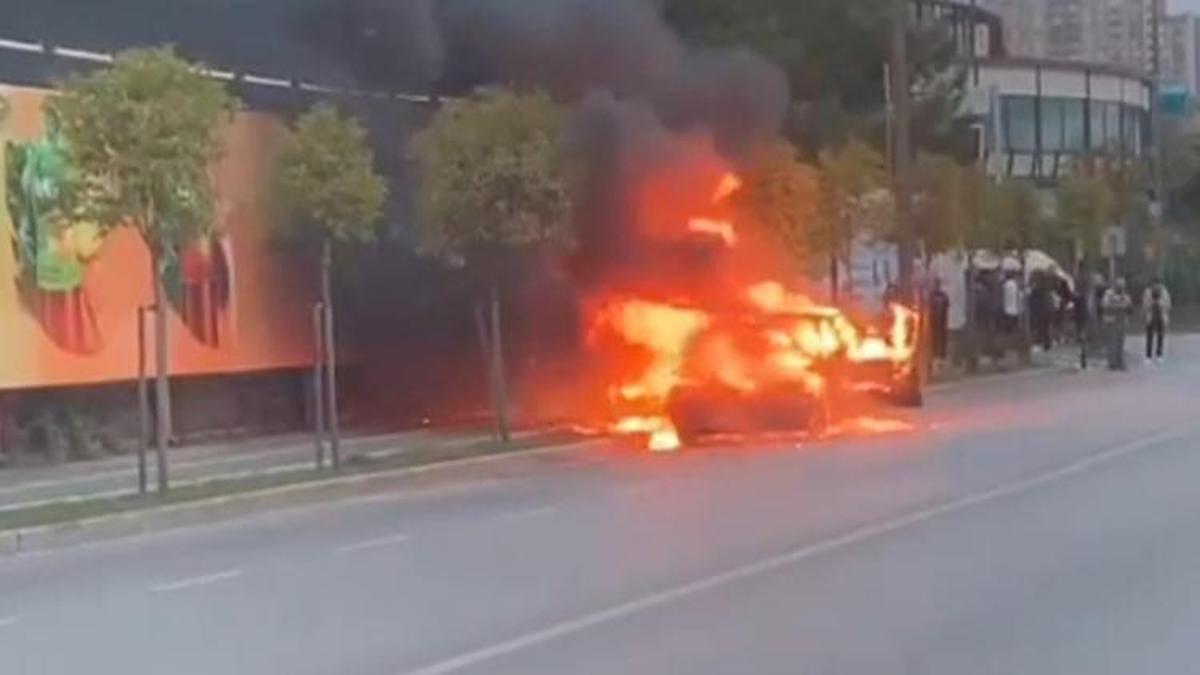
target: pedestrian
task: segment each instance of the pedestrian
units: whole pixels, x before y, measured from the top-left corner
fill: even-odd
[[[932,351],[936,362],[944,363],[947,358],[948,352],[949,319],[950,299],[944,288],[940,279],[935,279],[929,301],[929,306],[931,326]]]
[[[1003,282],[1001,288],[1001,303],[1002,331],[1008,346],[1016,350],[1023,302],[1022,303],[1020,284],[1015,273],[1009,273]]]
[[[1166,331],[1169,325],[1171,308],[1171,296],[1168,289],[1161,280],[1156,278],[1146,289],[1143,294],[1142,306],[1144,313],[1146,332],[1146,360],[1152,363],[1158,363],[1162,361],[1164,353]]]
[[[1080,368],[1086,370],[1088,365],[1089,319],[1091,315],[1089,299],[1089,294],[1082,283],[1077,283],[1071,302],[1075,336],[1080,352]]]
[[[1052,348],[1051,329],[1056,311],[1053,298],[1053,293],[1050,283],[1049,278],[1040,272],[1035,272],[1032,281],[1032,289],[1029,295],[1028,310],[1036,342],[1042,350],[1048,352]]]
[[[1107,290],[1103,298],[1101,307],[1104,326],[1108,343],[1108,366],[1110,370],[1126,370],[1125,356],[1124,351],[1128,317],[1131,313],[1133,305],[1132,299],[1127,290],[1127,285],[1124,278],[1118,278],[1113,286]]]

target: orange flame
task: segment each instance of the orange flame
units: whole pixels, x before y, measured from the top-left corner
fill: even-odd
[[[889,307],[890,325],[884,330],[858,326],[839,309],[819,303],[771,278],[744,286],[717,306],[696,300],[664,302],[634,295],[606,298],[590,316],[591,330],[617,336],[617,343],[636,354],[635,367],[627,368],[609,384],[609,404],[616,421],[609,426],[613,433],[645,436],[651,451],[671,451],[681,446],[680,437],[668,411],[674,392],[683,385],[713,383],[727,390],[749,395],[769,385],[795,385],[819,397],[828,391],[829,365],[843,358],[848,363],[910,364],[915,352],[915,312],[899,305]],[[730,249],[739,243],[739,234],[733,221],[706,215],[686,220],[686,232],[718,238]],[[720,179],[711,197],[711,206],[718,208],[743,187],[741,179],[730,173]],[[856,425],[873,433],[888,425],[881,423]]]

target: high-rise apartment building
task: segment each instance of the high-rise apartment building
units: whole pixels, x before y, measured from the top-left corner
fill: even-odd
[[[1009,52],[1016,55],[1113,65],[1141,72],[1153,72],[1156,67],[1155,52],[1164,50],[1163,25],[1165,0],[979,0],[981,6],[1000,15],[1004,23]],[[1159,28],[1159,37],[1155,37],[1155,26]]]
[[[1163,43],[1161,80],[1164,85],[1181,87],[1194,97],[1200,90],[1200,18],[1192,13],[1166,17],[1163,23]]]

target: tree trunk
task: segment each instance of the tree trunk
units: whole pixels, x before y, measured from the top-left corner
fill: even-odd
[[[498,434],[501,443],[508,444],[511,439],[511,425],[503,348],[501,325],[501,305],[498,285],[493,283],[491,290],[491,337],[490,341],[492,384]]]
[[[341,467],[339,411],[338,407],[336,351],[335,336],[335,316],[332,293],[332,242],[327,236],[323,243],[321,266],[321,290],[324,313],[324,339],[323,343],[325,362],[325,407],[327,415],[327,427],[333,468],[337,472]]]
[[[155,402],[156,406],[155,425],[155,448],[158,471],[157,475],[158,489],[160,493],[165,493],[169,487],[169,477],[167,459],[167,450],[172,432],[169,375],[169,360],[168,310],[163,275],[161,253],[155,251],[152,256],[154,296],[155,352]]]
[[[965,300],[966,304],[965,309],[966,324],[965,333],[965,362],[966,370],[970,373],[978,372],[979,360],[979,335],[978,316],[976,312],[975,281],[974,249],[967,249]]]
[[[830,292],[831,304],[837,305],[839,298],[839,263],[837,251],[835,250],[830,253]]]
[[[316,469],[324,469],[326,444],[325,431],[324,393],[325,389],[323,385],[325,357],[324,336],[325,314],[324,305],[318,302],[313,309],[314,364],[312,374],[311,388],[312,414],[313,421]]]

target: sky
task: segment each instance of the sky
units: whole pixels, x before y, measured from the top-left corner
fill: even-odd
[[[1200,13],[1200,0],[1168,0],[1168,12],[1172,13],[1187,12]]]

